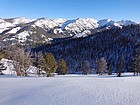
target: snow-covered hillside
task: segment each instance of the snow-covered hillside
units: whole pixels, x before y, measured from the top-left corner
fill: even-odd
[[[85,30],[97,28],[98,26],[97,22],[99,22],[97,20],[90,18],[85,18],[81,19],[83,18],[79,18],[74,20],[69,20],[64,23],[63,28],[65,28],[65,29],[73,32],[80,33],[84,31]]]
[[[119,27],[120,26],[124,24],[122,24],[120,25],[120,24],[110,19],[105,19],[103,20],[99,20],[98,23],[100,27],[103,26],[118,26]]]
[[[77,75],[57,76],[48,78],[46,77],[20,77],[10,76],[4,75],[6,76],[0,76],[0,105],[139,105],[140,101],[139,99],[140,91],[139,92],[140,86],[140,78],[139,76],[135,77],[131,76],[123,77],[119,78],[115,76],[103,76],[89,75],[85,76],[81,75]]]
[[[43,43],[48,42],[48,38],[54,39],[57,38],[64,38],[73,36],[73,38],[86,36],[91,34],[92,30],[103,27],[107,28],[106,29],[114,27],[122,27],[123,25],[127,26],[128,25],[135,24],[137,23],[130,20],[125,20],[117,21],[117,22],[110,19],[97,20],[92,18],[80,18],[68,20],[60,18],[56,19],[44,18],[34,19],[30,19],[22,17],[18,17],[20,18],[14,18],[4,19],[0,18],[0,30],[1,40],[5,42],[10,40],[12,44],[17,41],[14,37],[18,38],[18,42],[21,42],[22,44],[30,40],[32,44],[33,40],[35,44],[36,43]],[[46,37],[41,37],[42,35]]]

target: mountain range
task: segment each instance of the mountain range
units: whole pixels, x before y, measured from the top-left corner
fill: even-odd
[[[110,19],[97,20],[92,18],[79,18],[70,20],[62,19],[63,18],[54,19],[46,18],[30,19],[22,17],[18,17],[20,18],[12,18],[6,19],[0,18],[0,39],[1,45],[6,44],[13,44],[17,43],[17,42],[21,44],[41,43],[50,43],[58,40],[63,40],[67,38],[73,38],[84,37],[100,31],[116,27],[118,27],[122,28],[122,26],[127,26],[133,24],[137,24],[136,22],[129,20],[114,21]]]
[[[121,56],[122,63],[123,67],[122,72],[128,71],[126,72],[128,72],[132,71],[133,63],[136,57],[137,56],[138,56],[140,49],[140,24],[136,24],[138,25],[131,25],[119,27],[117,27],[110,29],[103,30],[99,32],[89,35],[85,37],[74,38],[67,40],[65,40],[58,42],[50,44],[46,44],[38,46],[37,46],[34,48],[32,48],[32,54],[33,52],[36,56],[37,54],[37,53],[41,52],[44,54],[47,52],[51,53],[55,56],[56,60],[62,59],[63,58],[67,63],[69,72],[74,73],[76,73],[80,71],[81,70],[80,66],[83,62],[88,61],[91,67],[90,68],[94,71],[96,68],[95,64],[100,58],[104,57],[107,62],[107,70],[113,69],[113,72],[117,72],[119,65],[120,59],[118,58]]]
[[[140,48],[140,24],[133,21],[129,20],[114,21],[110,19],[97,20],[92,18],[79,18],[70,20],[62,19],[63,18],[55,19],[45,18],[33,19],[23,18],[19,17],[21,18],[0,19],[0,47],[4,47],[15,44],[26,45],[25,48],[29,49],[33,55],[39,52],[45,53],[48,52],[52,53],[55,57],[57,61],[62,58],[67,62],[69,72],[79,72],[79,66],[83,61],[87,61],[91,64],[91,68],[95,70],[95,65],[96,61],[102,57],[104,57],[108,63],[108,68],[111,65],[115,73],[117,69],[118,56],[123,55],[125,65],[123,70],[131,71],[131,66],[137,50]]]

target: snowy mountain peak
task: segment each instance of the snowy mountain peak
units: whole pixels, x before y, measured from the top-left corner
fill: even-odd
[[[5,20],[1,18],[0,19],[0,23],[6,22],[5,21]]]
[[[79,18],[70,20],[62,19],[64,18],[51,19],[46,17],[42,18],[34,19],[30,19],[23,17],[17,17],[19,18],[14,18],[4,19],[0,18],[0,34],[7,37],[5,37],[1,40],[5,41],[8,37],[11,41],[12,40],[16,38],[13,38],[18,36],[20,42],[22,42],[26,41],[27,37],[30,37],[30,41],[34,39],[31,38],[35,38],[34,40],[38,40],[39,42],[40,40],[44,42],[50,38],[59,38],[72,37],[70,36],[77,37],[81,37],[86,36],[90,34],[92,34],[92,30],[100,28],[104,28],[106,29],[114,27],[122,27],[123,25],[125,26],[133,24],[137,24],[137,23],[130,20],[125,20],[117,21],[117,22],[110,19],[97,20],[92,18]]]
[[[114,24],[115,22],[110,19],[102,19],[104,20],[99,20],[98,23],[100,27],[102,26]]]
[[[34,24],[39,27],[44,28],[50,28],[48,29],[53,28],[58,25],[51,19],[49,18],[39,18],[39,20],[38,18]]]
[[[18,17],[16,18],[12,18],[4,19],[5,21],[14,25],[19,24],[25,24],[33,21],[35,19],[30,19],[23,17]]]
[[[87,29],[93,29],[98,27],[97,21],[98,23],[98,21],[94,19],[90,18],[77,18],[79,19],[70,20],[66,21],[63,26],[64,29],[65,27],[65,29],[73,32],[76,33],[82,32]]]
[[[62,23],[66,22],[66,19],[58,18],[53,20],[55,21],[54,22],[59,24],[63,24]]]
[[[13,23],[16,24],[28,23],[33,21],[35,19],[29,19],[24,17],[21,17],[13,19]]]
[[[137,23],[130,20],[123,20],[115,22],[121,25],[124,25],[125,26],[133,24],[137,24]]]

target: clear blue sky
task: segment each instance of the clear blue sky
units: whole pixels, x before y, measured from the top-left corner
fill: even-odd
[[[140,0],[0,0],[0,16],[1,18],[20,17],[35,18],[48,17],[53,19],[58,18],[72,19],[80,17],[81,18],[94,18],[98,20],[100,19],[104,19],[109,18],[115,20],[128,19],[140,22]]]

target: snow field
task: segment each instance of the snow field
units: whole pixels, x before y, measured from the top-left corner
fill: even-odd
[[[139,88],[140,90],[140,77],[126,76],[128,77],[120,77],[120,78],[112,76],[111,77],[107,76],[103,76],[89,75],[85,76],[81,75],[70,75],[62,76],[48,77],[50,78],[44,77],[21,77],[9,76],[9,77],[5,75],[6,76],[0,76],[0,85],[1,83],[0,90],[0,105],[139,105],[140,101],[139,99],[140,93]]]

